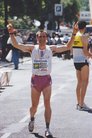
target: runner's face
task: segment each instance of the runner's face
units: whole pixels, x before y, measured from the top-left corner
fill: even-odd
[[[42,32],[38,34],[37,39],[40,45],[41,44],[46,44],[47,36],[45,32]]]

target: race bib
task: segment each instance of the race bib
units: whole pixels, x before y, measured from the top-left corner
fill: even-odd
[[[48,69],[48,67],[47,60],[41,60],[43,59],[39,60],[34,60],[33,67],[35,69],[37,69],[41,71],[47,71]]]

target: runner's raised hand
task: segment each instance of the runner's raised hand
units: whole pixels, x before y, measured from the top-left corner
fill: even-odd
[[[7,26],[8,32],[11,34],[17,31],[15,30],[17,29],[14,29],[12,24],[10,22]]]

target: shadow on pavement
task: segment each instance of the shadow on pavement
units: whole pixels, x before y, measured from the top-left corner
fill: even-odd
[[[4,87],[0,87],[0,90],[4,90],[5,88]]]
[[[0,90],[0,93],[4,92]]]
[[[85,112],[92,113],[92,108],[91,108],[87,110],[82,110],[82,112]]]
[[[40,135],[38,134],[40,133],[30,133],[35,135],[35,137],[40,138],[45,138],[47,137],[44,137]],[[49,136],[47,138],[55,138],[57,137],[53,137]]]
[[[92,109],[90,109],[89,108],[88,113],[92,113]]]
[[[5,85],[4,87],[12,87],[14,85],[12,85],[8,84],[10,85]],[[6,88],[4,88],[4,89],[5,89]]]
[[[5,85],[4,87],[0,87],[0,93],[4,92],[5,88],[8,87],[12,87],[14,85]]]
[[[35,135],[35,137],[40,138],[46,138],[42,136],[37,133],[30,133]]]

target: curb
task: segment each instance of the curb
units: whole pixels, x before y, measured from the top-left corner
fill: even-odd
[[[4,62],[0,61],[1,62],[3,63],[0,63],[1,64],[0,69],[4,67],[8,67],[15,64],[12,63],[14,62]],[[23,60],[24,61],[19,61],[19,64],[30,60],[30,57],[28,58],[25,57]]]

